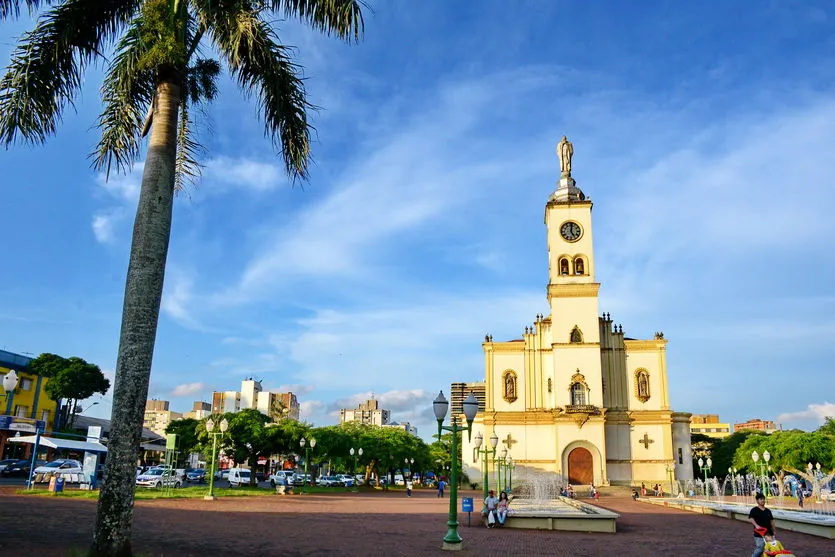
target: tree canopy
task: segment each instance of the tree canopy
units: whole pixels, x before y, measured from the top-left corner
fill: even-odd
[[[89,363],[83,359],[78,357],[65,358],[51,353],[43,353],[29,363],[29,370],[48,378],[45,388],[47,395],[53,400],[57,401],[64,399],[68,400],[61,423],[72,426],[78,407],[78,402],[88,398],[96,393],[105,394],[110,387],[110,381],[106,378],[97,365]]]

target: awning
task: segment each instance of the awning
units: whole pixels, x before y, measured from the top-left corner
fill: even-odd
[[[91,452],[107,452],[107,448],[103,445],[99,443],[55,438],[41,436],[38,442],[40,447],[45,447],[55,449],[63,449],[84,451]],[[11,437],[7,440],[11,442],[34,444],[36,440],[36,435]]]

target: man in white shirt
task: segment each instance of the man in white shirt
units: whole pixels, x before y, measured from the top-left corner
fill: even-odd
[[[498,503],[498,499],[495,495],[494,490],[489,490],[488,497],[484,499],[485,508],[487,519],[487,525],[490,529],[495,526],[496,520],[497,518],[495,514],[497,507]]]

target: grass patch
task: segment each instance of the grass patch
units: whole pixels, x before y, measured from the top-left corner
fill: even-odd
[[[145,500],[173,498],[201,498],[208,494],[209,490],[207,486],[196,486],[169,490],[149,488],[137,488],[135,494],[135,500]],[[17,494],[33,496],[51,496],[63,498],[98,499],[99,491],[71,490],[66,490],[55,495],[46,489],[35,489],[33,490],[18,490]],[[237,488],[214,488],[214,494],[218,497],[238,497],[247,496],[270,495],[275,493],[273,489],[263,488],[241,487]]]

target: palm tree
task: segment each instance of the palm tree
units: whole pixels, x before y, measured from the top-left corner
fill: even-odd
[[[92,555],[130,555],[135,468],[154,347],[169,242],[174,195],[187,180],[198,178],[201,147],[193,136],[191,110],[214,99],[220,62],[200,56],[202,46],[213,46],[243,90],[256,96],[265,122],[265,131],[283,158],[288,175],[294,179],[307,179],[311,129],[307,113],[315,107],[308,103],[300,67],[294,63],[289,47],[282,45],[266,17],[277,14],[298,19],[324,33],[348,41],[359,40],[364,31],[361,0],[61,0],[40,16],[34,29],[23,36],[0,83],[0,141],[7,146],[15,142],[42,143],[55,132],[64,111],[79,92],[84,71],[115,40],[115,50],[102,85],[103,109],[98,122],[102,136],[93,155],[93,166],[109,175],[112,166],[126,172],[138,157],[143,137],[149,137],[129,259],[116,372],[106,480],[99,499]],[[37,7],[39,1],[0,0],[2,18],[16,15],[20,6]]]

